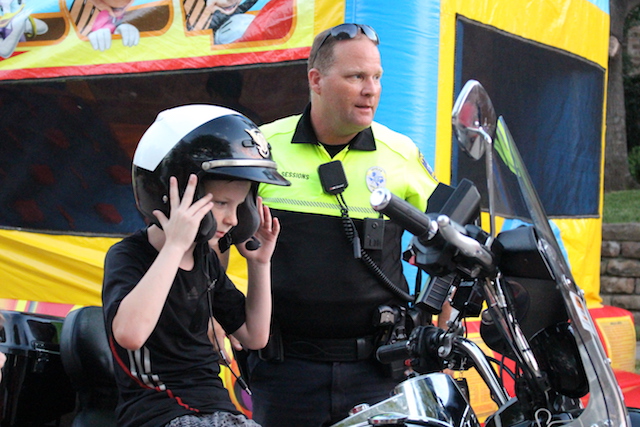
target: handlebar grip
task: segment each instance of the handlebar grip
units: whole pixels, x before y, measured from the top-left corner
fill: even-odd
[[[409,343],[408,339],[403,341],[399,341],[395,343],[381,346],[376,350],[376,357],[378,361],[384,364],[389,364],[395,361],[406,359],[410,357],[410,352]]]
[[[386,215],[398,223],[405,229],[422,241],[424,239],[429,240],[428,235],[429,232],[435,232],[435,224],[427,214],[421,211],[406,201],[396,196],[388,188],[378,188],[372,192],[370,199],[370,203],[373,209]]]

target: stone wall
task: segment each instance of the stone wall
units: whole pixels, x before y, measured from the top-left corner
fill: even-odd
[[[601,280],[600,293],[604,304],[622,308],[630,311],[634,316],[636,330],[640,332],[640,223],[628,223],[626,224],[603,224],[603,235],[601,259]]]

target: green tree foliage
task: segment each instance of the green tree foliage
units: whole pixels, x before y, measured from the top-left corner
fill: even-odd
[[[638,181],[640,181],[640,75],[631,75],[632,68],[631,59],[627,51],[623,49],[623,81],[625,98],[626,122],[627,148],[630,174]],[[640,7],[636,7],[626,16],[624,27],[624,39],[628,40],[627,36],[630,28],[640,25]]]

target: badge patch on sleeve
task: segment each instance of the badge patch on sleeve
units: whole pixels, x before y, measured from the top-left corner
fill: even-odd
[[[376,166],[369,168],[366,174],[366,181],[367,187],[372,193],[376,189],[381,187],[385,187],[386,183],[386,172],[381,167]]]
[[[425,170],[435,179],[435,175],[433,170],[422,153],[420,151],[420,161]]]

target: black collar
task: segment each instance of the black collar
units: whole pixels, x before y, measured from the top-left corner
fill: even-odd
[[[318,139],[311,123],[311,117],[310,112],[311,108],[311,104],[308,104],[302,114],[302,116],[298,123],[291,142],[294,143],[300,143],[319,144]],[[376,151],[376,146],[371,127],[369,127],[355,135],[353,139],[349,142],[350,148],[363,151]]]

